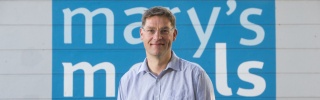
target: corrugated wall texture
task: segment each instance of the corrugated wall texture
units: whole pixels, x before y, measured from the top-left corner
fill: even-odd
[[[51,48],[52,48],[52,29],[51,1],[47,0],[0,0],[0,100],[51,100],[51,86],[52,52]]]
[[[320,98],[320,58],[320,1],[316,0],[277,0],[276,3],[276,44],[277,48],[276,52],[277,66],[277,96],[279,100],[319,100]]]
[[[52,23],[51,1],[47,0],[0,0],[0,100],[17,99],[21,99],[40,100],[51,99],[52,85],[51,73],[52,65]],[[277,78],[277,100],[320,100],[320,40],[320,1],[316,0],[276,0],[276,44],[277,48],[276,52]]]

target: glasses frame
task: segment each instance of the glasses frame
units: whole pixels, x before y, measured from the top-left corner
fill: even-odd
[[[161,35],[167,35],[174,29],[176,29],[174,27],[170,29],[171,28],[165,28],[158,30],[150,29],[146,29],[143,27],[140,28],[145,32],[150,35],[154,35],[156,32],[160,32]],[[168,32],[164,32],[164,30],[168,30]]]

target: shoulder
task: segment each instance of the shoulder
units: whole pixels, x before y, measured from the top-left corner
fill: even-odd
[[[181,71],[185,73],[186,76],[190,76],[189,78],[191,79],[194,84],[195,87],[198,87],[200,85],[207,85],[205,86],[210,85],[208,86],[212,85],[211,80],[209,76],[206,72],[199,64],[185,60],[180,58]]]
[[[179,58],[180,66],[181,66],[181,70],[189,70],[196,74],[205,73],[205,70],[198,64],[194,62],[189,61],[181,58]]]
[[[118,88],[118,100],[119,100],[119,97],[122,100],[126,100],[128,95],[128,93],[133,86],[132,83],[134,79],[138,73],[140,67],[142,63],[137,63],[135,64],[121,77]]]
[[[193,81],[193,82],[198,84],[198,83],[202,84],[200,83],[206,83],[211,82],[211,80],[207,72],[198,64],[194,62],[192,62],[179,58],[181,65],[180,63],[181,67],[181,70],[187,74],[191,75],[191,77]]]
[[[140,66],[141,68],[142,62],[140,62],[135,64],[122,76],[120,81],[123,83],[126,83],[130,80],[136,75],[138,74],[139,70]]]

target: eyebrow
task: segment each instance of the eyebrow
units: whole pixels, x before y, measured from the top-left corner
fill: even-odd
[[[170,29],[170,28],[166,26],[161,28],[159,29]],[[146,28],[151,29],[155,29],[157,28],[148,26]]]

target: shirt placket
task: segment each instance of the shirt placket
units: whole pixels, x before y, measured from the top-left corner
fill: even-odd
[[[161,83],[159,78],[157,78],[156,81],[154,91],[154,100],[160,100],[161,87]]]

